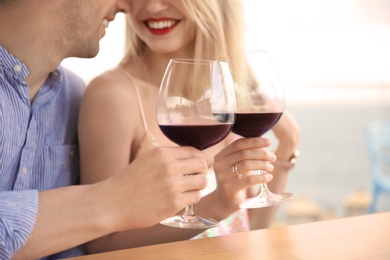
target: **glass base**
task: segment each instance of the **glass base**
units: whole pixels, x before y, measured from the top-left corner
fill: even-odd
[[[287,193],[275,194],[271,192],[267,191],[268,192],[262,192],[257,196],[253,198],[248,199],[242,203],[240,205],[241,208],[247,208],[245,209],[252,208],[260,208],[278,205],[283,202],[290,200],[295,196],[291,193]]]
[[[171,217],[164,220],[159,223],[161,224],[172,227],[190,229],[206,229],[214,227],[218,225],[218,221],[211,219],[207,219],[194,215],[196,216],[183,216],[178,215]]]

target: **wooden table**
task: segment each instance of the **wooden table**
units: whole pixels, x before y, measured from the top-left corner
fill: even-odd
[[[117,260],[140,259],[192,259],[197,260],[201,259],[216,260],[238,259],[242,260],[253,259],[279,260],[284,259],[306,259],[310,260],[325,259],[331,260],[336,259],[362,259],[367,260],[390,259],[390,212],[374,214],[302,224],[234,234],[225,236],[169,243],[117,251],[74,258],[78,260],[98,260],[113,259]]]

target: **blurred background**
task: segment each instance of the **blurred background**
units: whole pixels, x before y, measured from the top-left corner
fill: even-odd
[[[390,120],[390,0],[273,0],[244,0],[247,29],[247,50],[265,49],[270,53],[286,91],[287,109],[293,113],[302,129],[302,137],[299,148],[301,154],[295,168],[291,172],[287,191],[295,193],[297,197],[282,205],[275,225],[293,224],[362,214],[366,214],[372,195],[373,181],[365,130],[369,122],[376,120]],[[122,56],[124,37],[124,14],[118,14],[115,21],[111,23],[106,35],[101,42],[101,50],[98,56],[90,60],[73,58],[64,61],[63,65],[76,72],[87,82],[103,71],[115,66]],[[390,211],[390,194],[380,196],[375,211]]]

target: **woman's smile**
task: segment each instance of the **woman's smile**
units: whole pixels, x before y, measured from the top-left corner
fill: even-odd
[[[145,20],[144,23],[149,31],[153,34],[156,35],[162,35],[167,34],[172,31],[179,22],[179,20],[177,20],[170,18],[162,18],[154,19],[156,18],[152,18]]]

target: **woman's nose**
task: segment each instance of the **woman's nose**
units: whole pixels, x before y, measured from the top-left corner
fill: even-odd
[[[165,0],[146,0],[146,4],[145,9],[149,12],[155,14],[167,9],[169,5],[168,4]]]

